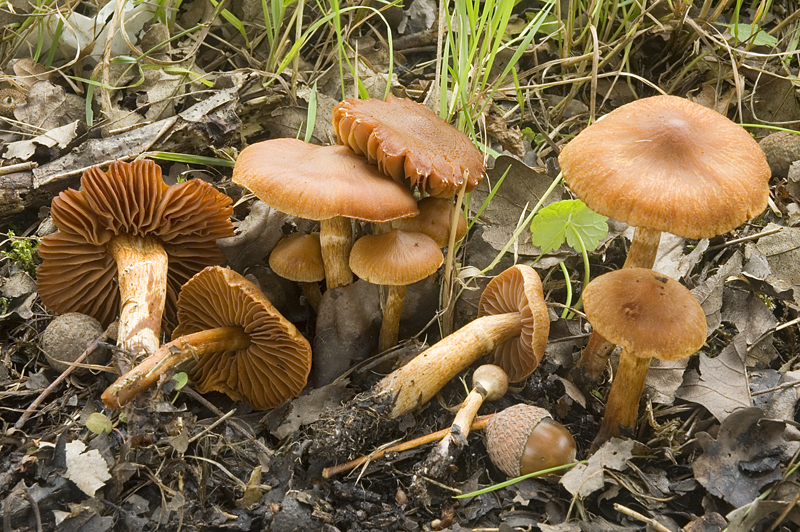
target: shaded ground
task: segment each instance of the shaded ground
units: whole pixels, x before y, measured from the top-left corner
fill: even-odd
[[[232,159],[246,143],[305,132],[312,83],[317,83],[314,143],[333,142],[330,114],[333,104],[352,93],[352,75],[340,80],[334,30],[325,27],[301,48],[300,60],[271,82],[285,48],[267,46],[260,3],[242,2],[225,6],[246,25],[247,44],[236,26],[199,0],[183,4],[167,22],[135,31],[136,11],[124,17],[135,47],[144,52],[173,36],[179,37],[138,62],[142,69],[108,59],[134,53],[127,47],[103,49],[104,32],[93,50],[56,47],[49,67],[46,53],[35,64],[36,30],[25,40],[26,2],[3,5],[3,103],[13,102],[1,129],[3,166],[17,165],[1,177],[3,231],[27,239],[3,241],[0,391],[0,488],[5,530],[65,530],[271,530],[536,530],[547,531],[680,530],[796,530],[800,523],[797,463],[800,437],[796,418],[800,241],[797,167],[800,149],[793,134],[783,133],[762,142],[773,170],[771,202],[765,213],[730,234],[701,242],[665,237],[656,269],[681,280],[700,300],[710,325],[707,345],[684,366],[652,369],[636,435],[586,456],[602,415],[606,380],[592,390],[579,391],[566,378],[590,330],[581,318],[558,319],[567,296],[559,261],[565,261],[576,292],[584,278],[579,254],[565,246],[537,262],[553,320],[546,359],[529,380],[481,411],[491,412],[522,401],[544,407],[574,433],[584,463],[563,479],[532,479],[466,500],[451,497],[506,479],[489,461],[478,431],[444,483],[422,482],[426,492],[411,490],[416,467],[431,446],[387,456],[350,475],[321,478],[332,457],[316,447],[307,426],[378,379],[377,366],[367,363],[328,388],[320,388],[272,412],[256,412],[219,394],[202,396],[169,380],[119,413],[104,411],[99,395],[117,376],[106,367],[70,378],[51,393],[28,422],[15,428],[24,410],[57,375],[39,348],[41,334],[52,317],[35,296],[33,238],[48,233],[47,205],[59,191],[75,186],[87,166],[161,151]],[[626,5],[598,14],[575,13],[570,40],[543,31],[516,67],[525,106],[520,112],[515,88],[497,92],[480,120],[481,137],[498,155],[487,180],[495,184],[510,164],[511,172],[472,228],[457,260],[467,280],[473,268],[486,268],[511,236],[528,202],[534,203],[558,173],[556,151],[595,116],[660,89],[712,107],[739,123],[796,128],[800,107],[796,94],[798,7],[793,1],[772,6],[764,14],[743,7],[737,16],[732,2],[671,9],[657,1],[642,15]],[[159,160],[169,180],[202,178],[233,198],[240,235],[224,248],[231,267],[258,280],[275,305],[310,338],[320,326],[302,303],[299,288],[272,275],[264,259],[283,229],[310,224],[270,213],[230,182],[230,168]],[[419,99],[434,81],[437,6],[417,0],[405,11],[386,9],[395,38],[393,93]],[[454,381],[429,405],[381,428],[341,427],[364,442],[352,455],[449,426],[453,407],[465,397],[464,384]],[[350,13],[343,20],[345,40],[364,60],[358,69],[368,93],[380,97],[386,84],[388,57],[383,26]],[[411,289],[401,338],[438,339],[437,325],[424,329],[438,305],[438,278]],[[612,220],[609,236],[590,257],[592,276],[621,266],[631,234]],[[374,339],[377,292],[361,287],[358,325],[366,331],[357,340],[368,349]],[[472,320],[484,278],[469,282],[456,307],[456,325]],[[525,232],[493,272],[517,262],[530,263],[540,255]],[[514,23],[521,26],[544,4],[524,1],[516,7]],[[317,383],[337,377],[344,368],[315,361]],[[92,413],[104,413],[115,424],[112,432],[90,431]],[[471,219],[488,194],[485,187],[472,194]],[[305,6],[304,28],[322,17],[316,6]],[[393,358],[397,361],[420,348],[413,340]],[[98,10],[86,3],[75,11],[91,20]],[[773,130],[752,126],[748,129],[759,141]],[[75,76],[122,88],[92,87]],[[338,334],[342,325],[334,321],[321,329]],[[557,188],[550,200],[569,196]],[[210,87],[195,80],[206,72]]]

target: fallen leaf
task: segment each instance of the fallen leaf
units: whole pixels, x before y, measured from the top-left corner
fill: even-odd
[[[782,462],[789,459],[798,447],[798,442],[787,441],[784,437],[785,422],[765,419],[761,410],[755,407],[739,409],[723,420],[715,440],[707,432],[699,432],[696,437],[704,452],[693,462],[694,477],[712,494],[723,499],[736,507],[740,507],[751,503],[767,485],[782,478]]]
[[[708,239],[701,239],[689,253],[685,253],[686,239],[667,233],[663,233],[660,242],[655,263],[652,269],[678,280],[686,276],[694,267],[699,262],[709,245]]]
[[[81,440],[75,440],[66,444],[66,453],[67,469],[65,476],[90,497],[94,497],[97,490],[103,487],[111,477],[106,462],[97,450],[92,450],[85,452],[86,446]]]
[[[77,136],[79,122],[78,120],[63,126],[54,128],[43,134],[33,138],[9,143],[6,150],[3,154],[3,158],[8,159],[18,159],[22,161],[27,161],[33,156],[36,150],[37,146],[43,146],[49,148],[57,147],[64,150]]]
[[[788,520],[792,522],[797,526],[800,526],[800,511],[795,504],[790,507],[791,501],[767,501],[756,498],[752,502],[734,510],[727,515],[728,522],[727,532],[749,532],[762,528],[756,526],[762,519],[770,517],[765,523],[767,525],[775,522],[775,515],[784,515],[783,524],[786,525]]]
[[[654,358],[648,371],[646,379],[646,384],[647,392],[650,398],[654,403],[667,404],[674,402],[676,392],[683,383],[684,373],[689,361],[688,358],[672,361],[664,361]]]
[[[691,371],[686,373],[683,384],[676,392],[677,397],[700,404],[708,409],[718,420],[722,421],[738,409],[752,406],[746,369],[744,363],[747,347],[744,335],[740,333],[722,351],[717,357],[711,358],[701,353],[699,371]]]
[[[586,464],[579,464],[574,467],[561,478],[560,483],[573,495],[582,499],[603,487],[604,483],[604,477],[603,472],[604,468],[608,468],[621,471],[627,467],[627,462],[632,456],[633,440],[613,438],[591,456]]]
[[[759,252],[764,255],[770,268],[771,272],[764,280],[774,287],[777,292],[792,290],[795,303],[800,303],[800,269],[796,268],[800,260],[800,228],[792,227],[784,227],[770,222],[764,229],[763,233],[771,233],[759,239],[757,243],[746,247],[746,253],[750,249],[748,256],[753,253],[753,246]],[[771,232],[776,229],[781,229],[777,232]]]
[[[742,269],[742,254],[737,251],[728,261],[719,268],[716,274],[710,277],[703,283],[692,290],[692,293],[699,302],[705,313],[708,326],[708,333],[709,335],[717,329],[721,323],[721,311],[723,300],[723,290],[725,281],[732,276],[739,275]]]

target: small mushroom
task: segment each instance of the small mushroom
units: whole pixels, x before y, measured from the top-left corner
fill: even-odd
[[[120,408],[143,390],[155,384],[166,371],[186,361],[194,361],[188,373],[201,394],[213,391],[223,392],[235,400],[245,400],[257,409],[275,408],[300,393],[306,384],[311,364],[311,347],[296,328],[279,313],[257,287],[232,270],[215,266],[206,268],[187,282],[182,289],[177,302],[179,324],[173,334],[178,337],[165,344],[131,371],[122,376],[103,393],[102,398],[108,408]]]
[[[82,191],[67,189],[52,201],[51,215],[58,231],[43,238],[38,251],[44,262],[39,267],[37,284],[42,301],[56,313],[79,312],[92,316],[106,327],[119,316],[119,340],[121,347],[139,354],[150,354],[159,347],[163,314],[167,326],[174,320],[175,302],[180,286],[205,266],[225,263],[225,258],[216,244],[216,239],[233,236],[231,199],[203,181],[193,180],[170,187],[163,182],[160,168],[151,160],[141,160],[131,163],[113,162],[106,173],[94,166],[81,177]]]
[[[392,399],[388,418],[395,418],[430,400],[446,383],[484,354],[491,353],[490,362],[503,368],[512,383],[527,379],[537,366],[543,355],[549,332],[550,323],[539,276],[533,268],[523,265],[515,265],[494,278],[487,286],[479,302],[479,317],[419,354],[408,363],[385,377],[373,389],[374,395],[388,394]]]
[[[434,240],[422,233],[408,232],[394,229],[387,233],[363,236],[353,246],[350,257],[350,268],[360,278],[374,284],[388,286],[388,292],[384,308],[379,340],[379,350],[383,351],[397,345],[400,320],[407,285],[417,282],[435,273],[443,261],[443,254]]]
[[[588,284],[584,292],[584,308],[589,321],[604,338],[623,347],[618,368],[607,400],[605,413],[599,433],[592,447],[598,447],[610,438],[620,436],[620,426],[632,430],[636,424],[639,402],[644,387],[651,358],[669,361],[685,358],[699,350],[707,337],[707,323],[703,309],[688,289],[668,276],[644,268],[628,268],[601,275]]]
[[[317,313],[322,296],[318,282],[325,280],[325,274],[321,251],[319,233],[306,234],[297,232],[289,235],[279,241],[270,254],[269,261],[270,268],[279,276],[300,283],[305,297],[310,307]]]
[[[389,94],[386,101],[371,99],[364,100],[350,99],[337,104],[333,109],[333,124],[340,144],[346,145],[378,166],[379,170],[399,183],[409,183],[411,188],[417,188],[432,196],[444,198],[454,196],[461,187],[467,174],[466,192],[472,191],[483,178],[485,173],[484,157],[468,137],[424,106],[408,99],[397,98]]]
[[[532,405],[518,404],[499,412],[491,417],[484,428],[484,434],[487,452],[493,464],[509,476],[516,477],[575,462],[576,445],[573,437],[565,427],[554,420],[546,410]]]
[[[374,222],[386,222],[418,214],[416,202],[408,190],[384,176],[345,146],[316,146],[296,139],[280,138],[252,144],[242,151],[236,161],[232,178],[233,182],[247,188],[268,205],[282,212],[303,218],[320,221],[321,250],[325,266],[326,284],[329,289],[352,283],[352,275],[348,263],[352,240],[352,219]]]
[[[563,148],[559,160],[565,181],[576,195],[594,211],[627,223],[637,228],[624,267],[653,268],[662,230],[687,238],[707,238],[728,232],[762,212],[767,205],[771,172],[763,151],[746,130],[715,111],[676,96],[654,96],[623,105],[582,131]],[[602,373],[613,347],[594,333],[578,364],[582,380],[596,381]]]

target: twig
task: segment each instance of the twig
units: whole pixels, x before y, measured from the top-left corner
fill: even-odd
[[[15,428],[21,429],[39,406],[54,389],[71,374],[78,364],[82,363],[92,352],[100,346],[100,343],[107,339],[107,334],[104,332],[92,341],[78,358],[67,368],[44,390],[40,394],[29,406],[15,424]]]
[[[614,509],[633,518],[641,521],[651,526],[658,532],[671,532],[669,529],[654,519],[648,517],[618,503],[614,503]]]
[[[16,164],[0,167],[0,176],[27,170],[31,170],[38,167],[38,163],[34,162],[26,162],[22,163]]]
[[[378,450],[368,455],[363,456],[345,463],[323,469],[322,474],[323,478],[329,478],[340,473],[350,470],[369,461],[382,458],[387,452],[399,452],[415,448],[419,446],[439,440],[446,436],[450,431],[450,427],[436,432],[383,449]],[[471,430],[479,430],[483,428],[488,421],[494,414],[477,417],[470,426]]]

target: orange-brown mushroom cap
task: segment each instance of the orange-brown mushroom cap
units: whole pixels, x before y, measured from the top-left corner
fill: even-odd
[[[519,312],[522,324],[521,335],[512,338],[497,347],[490,357],[490,363],[500,366],[507,372],[510,382],[518,382],[524,380],[535,370],[542,358],[547,342],[550,324],[548,312],[544,299],[541,281],[535,270],[529,266],[515,265],[495,277],[487,286],[480,299],[478,316]]]
[[[278,242],[271,253],[269,259],[270,268],[279,276],[297,282],[311,283],[324,280],[325,275],[322,257],[319,233],[308,234],[297,232],[289,235]]]
[[[113,236],[124,233],[154,237],[162,242],[169,259],[168,284],[164,320],[169,323],[174,322],[175,304],[180,286],[198,271],[209,265],[224,264],[225,257],[216,245],[216,239],[233,236],[231,199],[203,181],[193,180],[170,187],[163,182],[160,167],[150,160],[141,160],[130,163],[113,162],[106,173],[96,167],[90,168],[81,177],[82,191],[67,189],[52,201],[51,215],[58,231],[43,238],[38,250],[43,262],[39,268],[37,281],[39,294],[46,305],[57,313],[78,312],[93,316],[106,327],[118,316],[120,296],[116,281],[116,264],[106,248]]]
[[[308,342],[289,321],[283,317],[257,287],[232,270],[215,266],[204,269],[184,285],[178,299],[178,324],[173,335],[175,337],[218,327],[235,326],[242,327],[251,340],[250,346],[242,350],[202,355],[195,363],[189,373],[200,393],[215,391],[222,392],[237,400],[243,399],[258,409],[274,408],[299,394],[306,384],[311,364],[311,349]]]
[[[707,335],[707,323],[703,309],[688,289],[672,278],[652,270],[641,268],[626,268],[601,275],[589,283],[583,293],[584,308],[588,319],[598,333],[612,343],[622,346],[633,355],[644,358],[658,358],[662,360],[678,360],[698,351],[704,343]]]
[[[448,246],[450,229],[453,211],[455,207],[451,200],[447,199],[428,196],[418,201],[419,215],[399,220],[392,223],[393,227],[406,231],[421,232],[432,238],[440,248]],[[467,224],[463,215],[459,215],[456,230],[455,242],[462,240],[466,234]]]
[[[350,257],[350,267],[358,277],[374,284],[383,285],[407,285],[421,280],[436,272],[444,260],[441,250],[435,241],[423,233],[409,232],[394,229],[389,232],[377,235],[365,235],[354,243]]]
[[[389,94],[386,101],[371,99],[366,100],[350,99],[335,105],[333,112],[333,123],[340,144],[346,145],[378,166],[379,170],[401,184],[408,181],[412,188],[416,187],[435,197],[447,197],[455,195],[463,184],[463,175],[465,171],[469,172],[466,190],[471,191],[484,177],[485,167],[482,155],[467,136],[450,125],[426,107],[411,100],[398,98]]]
[[[384,176],[345,146],[318,146],[295,139],[279,138],[256,143],[245,148],[238,157],[233,172],[233,182],[247,188],[267,204],[282,212],[311,220],[325,220],[339,216],[373,222],[386,222],[417,214],[416,202],[408,190]]]
[[[706,238],[727,232],[764,211],[768,201],[770,171],[765,155],[755,140],[741,127],[715,111],[676,96],[656,96],[638,100],[620,107],[585,129],[563,148],[559,160],[564,178],[570,187],[592,210],[635,226],[664,231],[688,238]]]

